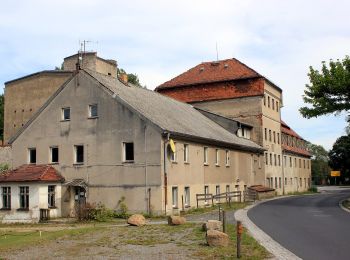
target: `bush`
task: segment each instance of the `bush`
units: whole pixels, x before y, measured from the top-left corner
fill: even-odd
[[[88,219],[97,221],[102,222],[106,221],[114,217],[114,213],[113,210],[107,208],[104,204],[100,203],[98,203],[96,207],[90,207],[88,215]]]
[[[9,170],[10,166],[9,168],[9,164],[5,163],[0,163],[0,173],[2,173],[8,170]]]
[[[123,196],[118,202],[117,208],[118,207],[117,211],[114,215],[114,217],[118,218],[122,218],[125,219],[129,217],[129,216],[128,212],[127,214],[128,208],[125,202],[125,197]]]
[[[317,192],[317,187],[313,186],[311,186],[308,191],[311,192],[317,193],[318,191]]]

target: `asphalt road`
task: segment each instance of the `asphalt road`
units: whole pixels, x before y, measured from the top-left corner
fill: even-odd
[[[350,190],[344,190],[342,191],[332,191],[323,194],[299,196],[269,201],[261,204],[248,211],[248,217],[261,229],[286,248],[302,259],[323,260],[323,259],[332,260],[350,259],[350,214],[339,207],[339,201],[343,199],[350,198]]]

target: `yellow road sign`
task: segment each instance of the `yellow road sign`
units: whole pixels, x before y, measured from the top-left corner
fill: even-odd
[[[340,177],[341,173],[340,175],[340,171],[331,171],[331,177]]]

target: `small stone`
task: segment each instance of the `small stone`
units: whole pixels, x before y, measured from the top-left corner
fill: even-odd
[[[212,230],[223,231],[223,229],[222,222],[217,220],[209,220],[202,225],[202,229],[203,231]]]
[[[224,247],[228,246],[229,242],[229,238],[228,235],[222,232],[215,230],[208,230],[206,234],[206,239],[209,246],[216,247]]]
[[[168,219],[168,224],[171,225],[181,225],[186,223],[186,219],[184,217],[178,216],[169,216]]]
[[[133,226],[142,226],[146,224],[146,221],[144,216],[140,214],[135,214],[131,216],[130,216],[127,221],[127,223]]]

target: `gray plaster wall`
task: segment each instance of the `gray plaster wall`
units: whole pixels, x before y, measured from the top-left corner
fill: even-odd
[[[11,168],[12,162],[12,150],[11,146],[0,146],[0,164],[8,164]]]
[[[96,81],[83,73],[78,73],[67,85],[17,139],[12,143],[14,156],[13,167],[28,163],[28,148],[37,148],[37,164],[50,164],[50,146],[59,146],[59,163],[53,166],[68,180],[77,179],[84,179],[89,185],[87,192],[87,201],[91,203],[101,202],[109,208],[117,209],[119,200],[124,196],[127,207],[132,211],[147,211],[147,190],[151,187],[152,197],[151,205],[153,210],[158,211],[162,210],[161,167],[161,136],[159,131],[146,120],[141,119],[137,114],[118,102],[118,97],[114,98]],[[123,142],[134,142],[134,151],[135,159],[133,163],[127,163],[123,162],[122,146]],[[84,145],[84,165],[74,165],[74,145]],[[71,196],[67,196],[63,201],[63,216],[72,214],[74,203]],[[88,118],[88,108],[90,104],[98,104],[98,118]],[[69,106],[71,110],[71,121],[62,121],[61,109]]]

